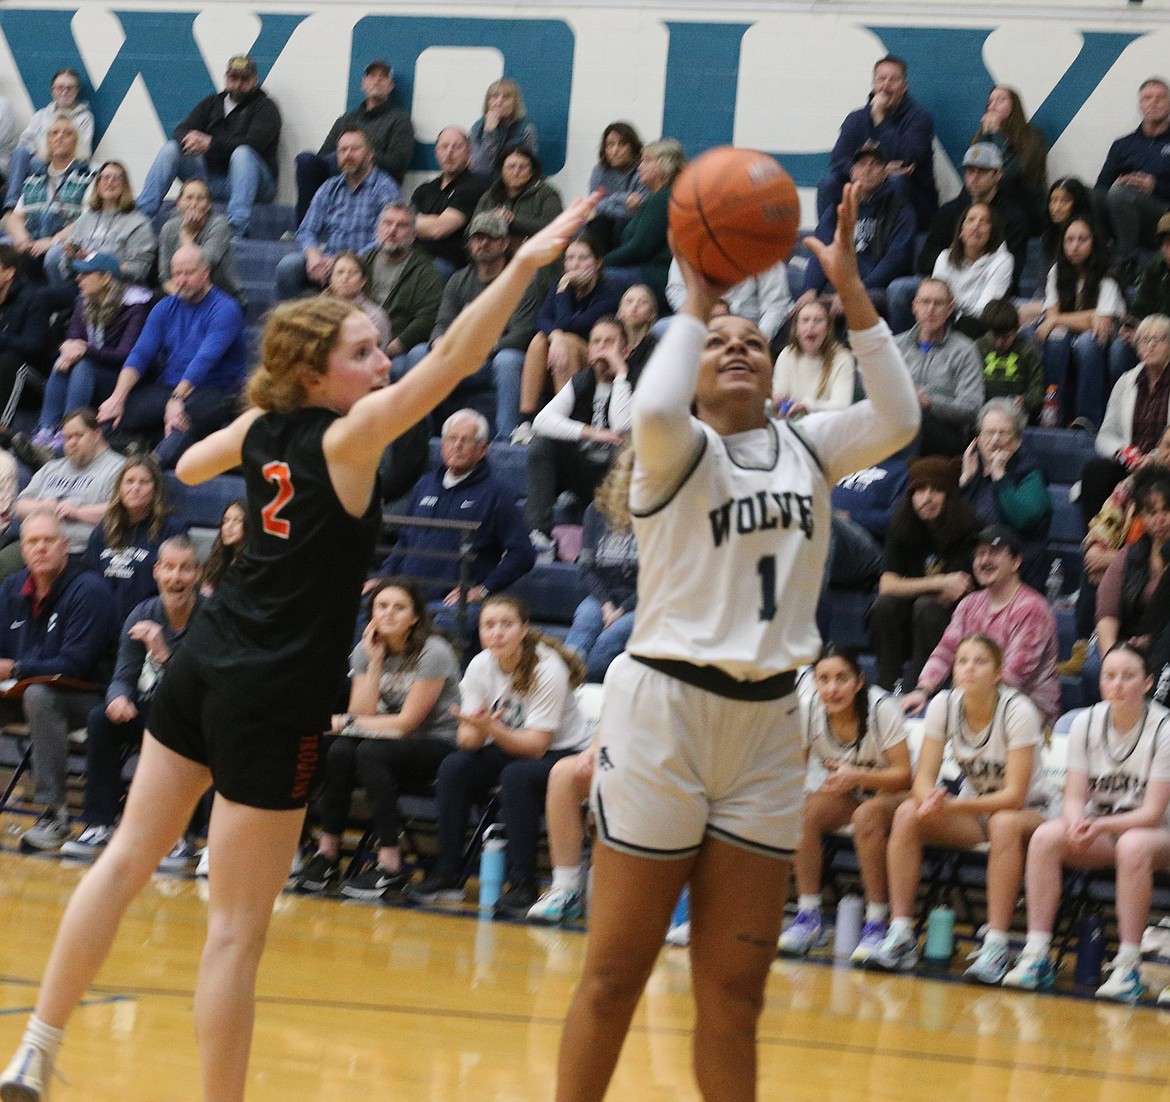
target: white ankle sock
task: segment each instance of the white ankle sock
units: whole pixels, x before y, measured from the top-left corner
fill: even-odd
[[[992,929],[987,929],[983,943],[984,948],[996,947],[1003,949],[1007,947],[1008,943],[1008,937],[1006,932]]]
[[[64,1029],[50,1026],[33,1015],[29,1019],[23,1037],[23,1041],[35,1047],[50,1056],[54,1056],[64,1039]]]
[[[798,911],[820,911],[822,907],[822,898],[821,894],[798,895]]]
[[[1024,954],[1030,956],[1047,956],[1051,946],[1052,937],[1050,933],[1042,931],[1029,931],[1024,950]]]
[[[560,888],[570,891],[578,891],[581,880],[581,865],[574,866],[554,866],[553,871],[553,881],[551,886],[555,889]]]
[[[891,920],[889,931],[891,935],[910,938],[914,937],[914,924],[912,919],[908,917],[895,917]]]
[[[1141,960],[1140,945],[1122,942],[1119,946],[1114,962],[1116,967],[1139,967]]]
[[[889,914],[889,905],[886,903],[867,903],[865,910],[865,922],[881,922],[886,920]]]

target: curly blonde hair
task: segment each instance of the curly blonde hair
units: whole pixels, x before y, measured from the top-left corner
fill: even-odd
[[[629,494],[634,456],[632,445],[626,445],[615,457],[607,474],[595,493],[594,505],[614,531],[629,531],[632,527],[632,520],[629,502]]]
[[[362,314],[358,307],[334,298],[313,297],[291,301],[277,306],[270,313],[263,332],[259,364],[249,378],[245,392],[248,403],[267,412],[288,413],[303,406],[307,397],[306,374],[324,375],[328,369],[328,359],[340,339],[341,328],[348,316]]]

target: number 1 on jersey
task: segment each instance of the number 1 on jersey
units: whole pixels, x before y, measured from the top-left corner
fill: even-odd
[[[265,479],[277,484],[276,496],[261,511],[263,529],[266,534],[288,540],[292,526],[288,520],[279,516],[280,510],[292,500],[294,493],[290,469],[287,463],[273,460],[262,467],[262,473]]]
[[[771,621],[776,615],[776,561],[775,556],[764,556],[759,559],[757,566],[757,572],[760,576],[762,599],[759,615],[760,621]]]

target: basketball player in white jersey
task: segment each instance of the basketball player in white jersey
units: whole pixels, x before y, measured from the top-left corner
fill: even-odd
[[[756,1098],[755,1034],[768,970],[776,949],[802,808],[803,756],[794,670],[812,660],[820,646],[813,619],[828,545],[831,487],[845,474],[875,463],[909,441],[918,429],[919,409],[907,369],[858,277],[853,239],[858,199],[847,185],[833,243],[809,242],[841,296],[869,399],[842,411],[812,414],[793,426],[766,416],[772,368],[766,337],[745,318],[710,316],[723,290],[706,283],[680,258],[688,298],[647,364],[635,396],[633,432],[635,463],[630,498],[640,557],[638,616],[627,650],[607,672],[593,800],[601,842],[596,848],[587,960],[562,1038],[557,1102],[600,1100],[606,1091],[637,1001],[656,958],[681,888],[690,882],[692,978],[697,1011],[693,1057],[701,1095],[710,1102]]]
[[[1052,987],[1056,970],[1049,956],[1053,925],[1060,900],[1063,865],[1079,868],[1116,868],[1115,903],[1120,944],[1109,979],[1096,991],[1099,997],[1135,1003],[1145,991],[1139,972],[1141,938],[1148,918],[1152,891],[1152,870],[1170,868],[1170,711],[1145,698],[1152,688],[1145,652],[1129,643],[1116,644],[1102,662],[1100,685],[1102,701],[1074,718],[1069,734],[1062,815],[1037,829],[1028,847],[1026,870],[1028,938],[1019,960],[1003,981],[1005,985],[1033,990]],[[1170,1002],[1170,987],[1158,1001]]]

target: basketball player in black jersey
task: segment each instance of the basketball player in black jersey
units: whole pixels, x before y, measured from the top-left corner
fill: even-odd
[[[343,685],[359,597],[380,519],[377,468],[386,445],[418,421],[482,364],[537,270],[558,256],[593,208],[593,200],[579,200],[521,247],[508,267],[458,318],[426,358],[400,381],[387,387],[389,366],[374,326],[361,311],[342,303],[313,299],[281,305],[266,326],[260,364],[247,385],[250,408],[232,423],[188,449],[177,468],[180,479],[195,484],[242,465],[247,483],[248,532],[244,551],[191,628],[190,645],[178,652],[162,680],[121,824],[107,849],[77,887],[64,916],[32,1017],[16,1054],[0,1079],[2,1102],[41,1102],[67,1020],[110,951],[122,914],[176,841],[209,782],[216,791],[209,838],[211,864],[208,933],[197,980],[194,1010],[205,1100],[232,1102],[243,1099],[254,1015],[254,986],[274,900],[285,882],[301,829],[309,783],[338,689]]]

